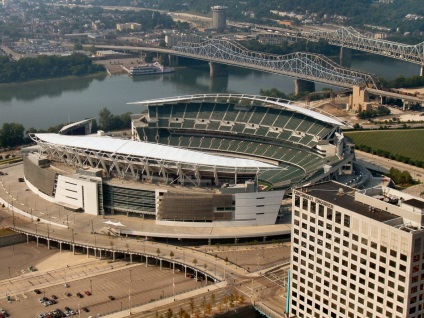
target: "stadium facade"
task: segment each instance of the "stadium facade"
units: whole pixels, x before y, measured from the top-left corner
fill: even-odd
[[[339,175],[352,173],[353,149],[346,143],[340,128],[345,124],[336,118],[294,105],[290,102],[262,96],[215,94],[174,97],[133,103],[145,107],[143,114],[133,115],[131,139],[111,138],[100,133],[96,135],[73,135],[72,126],[68,126],[61,134],[32,134],[31,138],[38,144],[38,152],[25,155],[24,160],[25,179],[30,189],[46,199],[68,208],[95,215],[108,214],[124,214],[155,219],[157,224],[195,226],[250,226],[275,224],[284,194],[295,187],[311,184],[321,180],[336,179]],[[74,125],[78,132],[86,132],[83,121]]]

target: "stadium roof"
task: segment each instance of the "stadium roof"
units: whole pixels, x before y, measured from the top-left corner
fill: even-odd
[[[197,95],[189,95],[172,97],[141,101],[128,103],[131,104],[135,104],[147,106],[150,105],[158,105],[166,103],[184,102],[198,100],[214,100],[218,98],[239,99],[240,101],[245,100],[262,104],[265,106],[272,106],[275,108],[282,108],[303,114],[329,124],[339,126],[349,126],[349,124],[345,123],[336,117],[330,114],[324,114],[316,111],[291,104],[291,101],[263,96],[240,94],[199,94]]]
[[[123,155],[140,157],[145,158],[153,158],[157,160],[162,160],[210,166],[216,166],[242,168],[276,168],[276,166],[266,163],[254,160],[227,157],[203,153],[198,151],[189,150],[158,144],[128,140],[119,139],[107,137],[91,136],[73,136],[53,134],[38,134],[33,134],[39,141],[65,147],[72,147],[119,154]]]
[[[60,128],[59,134],[63,134],[67,131],[78,127],[83,126],[91,122],[95,118],[90,118],[88,119],[87,119],[73,123],[63,126],[61,130]]]

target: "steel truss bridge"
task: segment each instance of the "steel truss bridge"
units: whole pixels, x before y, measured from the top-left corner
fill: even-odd
[[[321,38],[325,40],[330,44],[353,49],[368,52],[393,58],[417,64],[424,66],[424,42],[414,45],[409,45],[378,39],[370,38],[363,35],[351,27],[343,27],[334,31],[319,31],[303,32],[302,37],[310,41],[318,42]]]
[[[276,55],[259,52],[251,51],[240,45],[230,41],[214,39],[199,43],[180,42],[170,50],[169,54],[203,60],[215,63],[230,65],[284,75],[313,82],[318,82],[340,87],[350,88],[355,85],[373,88],[378,88],[378,81],[374,78],[372,74],[357,71],[343,67],[321,55],[310,53],[300,52],[284,55]]]

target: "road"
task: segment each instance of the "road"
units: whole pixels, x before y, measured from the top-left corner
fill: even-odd
[[[414,166],[400,162],[377,156],[372,154],[357,150],[355,150],[356,158],[359,162],[362,160],[366,161],[376,166],[376,168],[383,167],[389,170],[393,167],[402,171],[408,171],[414,179],[419,181],[424,182],[424,169]]]

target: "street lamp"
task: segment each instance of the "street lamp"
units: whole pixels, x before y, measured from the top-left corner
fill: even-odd
[[[92,281],[90,278],[90,292],[92,293],[93,292],[92,289]]]
[[[129,270],[130,276],[130,282],[132,282],[132,274],[131,276],[132,270],[131,269]]]

